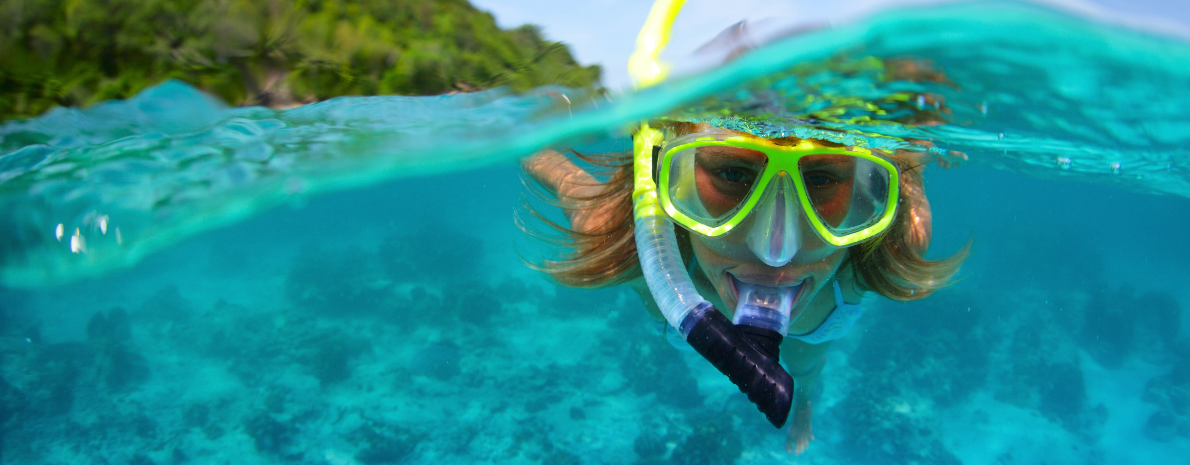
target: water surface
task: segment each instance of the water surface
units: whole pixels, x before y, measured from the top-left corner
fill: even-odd
[[[1174,39],[1104,26],[1030,6],[982,3],[889,12],[860,23],[790,38],[713,70],[639,93],[604,97],[553,87],[518,96],[497,91],[445,97],[344,97],[289,111],[226,107],[179,83],[167,83],[127,100],[0,125],[0,279],[2,459],[5,463],[661,463],[1159,463],[1190,455],[1190,362],[1184,280],[1190,273],[1189,172],[1190,45]],[[511,222],[523,194],[515,160],[545,146],[623,147],[625,128],[643,118],[678,114],[704,116],[726,104],[852,132],[830,136],[881,148],[921,148],[945,160],[969,159],[954,169],[929,168],[927,187],[935,217],[933,256],[948,255],[972,238],[976,246],[958,284],[928,300],[905,304],[869,297],[865,319],[830,354],[815,414],[816,437],[807,457],[785,456],[782,433],[773,430],[720,374],[657,336],[636,297],[622,289],[582,291],[557,288],[525,268],[516,256],[542,254]],[[946,76],[939,82],[892,78],[875,58],[911,60]],[[888,123],[896,114],[933,109],[948,123],[920,127]]]

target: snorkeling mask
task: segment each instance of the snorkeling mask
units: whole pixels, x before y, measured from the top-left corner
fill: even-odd
[[[680,254],[672,223],[712,238],[728,233],[751,215],[756,215],[746,243],[769,266],[781,266],[791,261],[800,245],[798,216],[804,215],[817,234],[829,243],[840,247],[857,243],[887,229],[894,216],[899,184],[895,167],[864,149],[827,147],[805,140],[794,146],[781,146],[771,141],[722,130],[685,135],[667,141],[663,133],[643,122],[634,137],[634,232],[640,264],[651,293],[667,322],[701,355],[725,375],[748,397],[775,427],[781,428],[791,414],[795,382],[779,363],[780,344],[787,333],[795,289],[746,284],[740,287],[734,322],[698,294]],[[666,68],[657,59],[683,0],[657,0],[638,38],[636,51],[630,59],[628,70],[641,87],[663,80]]]
[[[756,256],[769,266],[780,267],[790,262],[800,246],[798,216],[804,216],[817,234],[826,242],[839,248],[854,244],[884,231],[892,223],[898,191],[897,171],[892,164],[864,149],[855,147],[833,148],[804,139],[794,146],[780,146],[769,140],[744,136],[715,128],[710,131],[677,137],[660,147],[658,186],[661,206],[673,221],[693,232],[709,237],[721,236],[733,230],[752,214],[756,216],[745,241]]]

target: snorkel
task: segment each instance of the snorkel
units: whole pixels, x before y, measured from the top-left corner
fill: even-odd
[[[757,407],[775,427],[782,428],[791,411],[795,382],[779,363],[780,344],[788,327],[792,292],[758,286],[740,289],[740,304],[735,324],[698,293],[680,255],[673,224],[659,205],[657,187],[653,180],[653,149],[662,144],[665,135],[643,123],[634,138],[634,183],[633,200],[637,251],[643,273],[651,293],[665,319],[697,352],[731,380]],[[657,59],[668,40],[670,27],[685,0],[658,0],[653,6],[637,40],[637,49],[629,60],[629,71],[639,87],[651,86],[664,79],[666,69]]]

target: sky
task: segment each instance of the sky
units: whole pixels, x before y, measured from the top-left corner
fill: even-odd
[[[492,13],[503,29],[531,23],[540,26],[546,39],[567,43],[581,65],[600,64],[603,68],[603,84],[612,91],[630,86],[625,64],[634,47],[636,36],[652,4],[649,0],[586,0],[582,1],[538,0],[470,0],[478,8]],[[926,5],[950,2],[946,0],[833,0],[830,8],[822,8],[823,2],[816,0],[688,0],[674,26],[673,37],[664,57],[677,58],[688,56],[708,39],[741,20],[752,22],[767,20],[770,26],[783,26],[843,24],[863,17],[872,12],[903,5]],[[1047,0],[1040,2],[1058,6],[1103,21],[1151,29],[1190,39],[1190,0]]]

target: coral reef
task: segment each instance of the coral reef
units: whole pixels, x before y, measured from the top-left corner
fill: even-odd
[[[428,345],[419,350],[408,367],[409,371],[413,374],[432,377],[441,380],[447,380],[457,376],[460,372],[461,349],[458,345],[448,341],[439,341]]]
[[[894,380],[866,375],[860,386],[856,386],[849,395],[831,410],[838,423],[840,434],[847,439],[839,451],[847,463],[960,464],[960,460],[942,444],[928,394],[904,388]]]
[[[268,454],[278,456],[291,460],[299,459],[301,454],[294,450],[297,429],[286,422],[279,421],[267,412],[259,412],[254,415],[244,419],[242,424],[244,433],[250,436],[257,451]]]
[[[203,343],[191,346],[201,354],[217,360],[248,385],[260,385],[268,382],[268,373],[283,367],[298,367],[324,385],[339,383],[351,378],[353,360],[371,351],[371,343],[362,337],[352,335],[338,327],[321,325],[317,319],[307,315],[294,315],[281,321],[224,301],[216,303],[211,313],[220,315],[220,319],[213,324],[190,329],[190,335]]]
[[[1011,336],[1007,349],[1001,357],[997,357],[999,363],[993,371],[993,375],[999,382],[994,385],[995,399],[1025,408],[1035,410],[1073,432],[1092,434],[1095,426],[1103,421],[1103,412],[1097,409],[1088,410],[1086,389],[1083,372],[1070,340],[1070,335],[1065,335],[1039,318],[1030,318],[1024,328]]]
[[[693,430],[674,450],[668,463],[683,465],[713,465],[734,463],[741,455],[743,451],[743,441],[738,432],[733,428],[731,418],[713,417],[704,420],[693,425]]]
[[[129,438],[142,444],[157,444],[161,439],[159,422],[140,409],[137,402],[127,397],[143,389],[151,378],[147,357],[133,340],[132,326],[128,314],[122,308],[117,307],[94,313],[86,323],[86,342],[61,342],[48,344],[28,338],[0,337],[0,355],[4,362],[0,367],[0,411],[4,412],[0,425],[3,429],[5,457],[17,463],[29,463],[43,454],[48,444],[35,439],[43,436],[72,438],[91,453],[123,458],[116,461],[129,462],[140,460],[123,450],[106,450],[113,437]],[[111,402],[112,398],[127,398],[123,403]]]
[[[358,248],[350,248],[340,251],[325,250],[312,246],[305,246],[295,259],[285,279],[286,294],[293,303],[301,307],[312,309],[323,314],[337,316],[374,314],[390,294],[389,283],[376,272],[373,256]]]
[[[429,224],[410,232],[389,236],[380,244],[378,253],[380,264],[392,280],[400,282],[415,281],[419,282],[467,279],[474,277],[479,271],[479,265],[484,255],[481,238],[435,224]]]
[[[869,324],[881,330],[866,333],[860,345],[849,358],[849,363],[869,376],[894,379],[908,390],[923,393],[942,408],[966,400],[975,390],[983,388],[988,375],[991,343],[984,311],[971,311],[973,299],[970,295],[952,291],[941,293],[926,301],[885,306],[883,311],[871,312]]]
[[[191,303],[183,297],[175,284],[170,284],[165,286],[144,301],[137,316],[141,319],[150,322],[162,322],[185,323],[194,313]]]
[[[1162,442],[1171,442],[1178,436],[1190,438],[1190,346],[1179,346],[1178,357],[1169,373],[1150,379],[1146,384],[1143,399],[1157,406],[1158,410],[1151,415],[1144,427],[1145,434],[1152,439]]]
[[[308,369],[311,373],[323,386],[344,381],[352,377],[352,364],[355,358],[371,350],[371,345],[367,341],[332,331],[321,331],[313,334],[292,351],[292,356]]]
[[[1099,287],[1091,288],[1091,298],[1085,307],[1085,321],[1079,336],[1080,345],[1099,363],[1110,368],[1117,368],[1135,352],[1148,357],[1161,356],[1176,339],[1178,330],[1181,326],[1181,310],[1173,296],[1166,293],[1152,292],[1137,296],[1132,286],[1126,283],[1114,291]]]
[[[633,443],[633,450],[641,460],[637,463],[643,464],[652,463],[662,463],[663,457],[668,451],[667,442],[665,437],[650,430],[645,430],[640,433]]]
[[[368,422],[350,434],[353,443],[361,444],[361,448],[354,458],[364,465],[382,465],[402,463],[414,450],[421,438],[410,431],[399,426],[374,422]]]
[[[287,252],[273,267],[288,271],[273,281],[263,305],[242,305],[224,300],[199,308],[184,297],[196,291],[157,280],[122,299],[143,304],[89,313],[73,327],[86,329],[83,341],[47,342],[23,336],[35,320],[17,321],[10,310],[0,344],[0,437],[4,463],[33,463],[53,452],[64,458],[51,463],[223,463],[231,450],[239,461],[257,463],[355,463],[363,465],[442,463],[524,463],[769,464],[784,438],[756,416],[755,408],[706,366],[687,366],[699,359],[673,348],[628,289],[588,290],[552,288],[509,275],[491,279],[461,270],[399,278],[384,257],[365,248],[305,248],[291,263]],[[837,342],[814,407],[816,440],[804,460],[815,463],[960,463],[975,446],[954,441],[950,412],[978,423],[983,434],[996,434],[987,413],[1007,402],[1010,414],[1025,413],[1047,438],[1078,438],[1074,454],[1092,463],[1107,408],[1090,401],[1098,394],[1080,362],[1079,344],[1093,344],[1085,335],[1127,308],[1157,309],[1130,322],[1132,342],[1115,346],[1151,362],[1177,367],[1150,379],[1144,397],[1157,411],[1135,423],[1136,431],[1175,447],[1190,439],[1190,358],[1168,327],[1179,322],[1172,298],[1117,289],[1094,296],[1071,288],[990,294],[959,285],[917,303],[866,303],[866,315],[847,339]],[[1025,462],[1027,448],[988,446],[990,461]],[[60,335],[52,321],[44,326],[51,339]]]
[[[144,382],[149,378],[148,360],[133,348],[129,341],[131,337],[131,328],[126,311],[116,306],[106,313],[96,312],[87,323],[87,341],[97,349],[99,370],[106,386],[113,390],[122,390]]]
[[[493,321],[493,317],[501,315],[506,301],[503,294],[497,292],[485,283],[476,281],[469,281],[446,287],[450,292],[444,292],[444,312],[454,318],[454,324],[464,324],[482,326],[489,324]]]
[[[689,369],[682,360],[679,353],[660,335],[639,339],[630,345],[620,367],[628,380],[628,385],[639,395],[655,395],[659,403],[679,408],[694,408],[702,405],[703,399],[698,393],[697,384]]]

